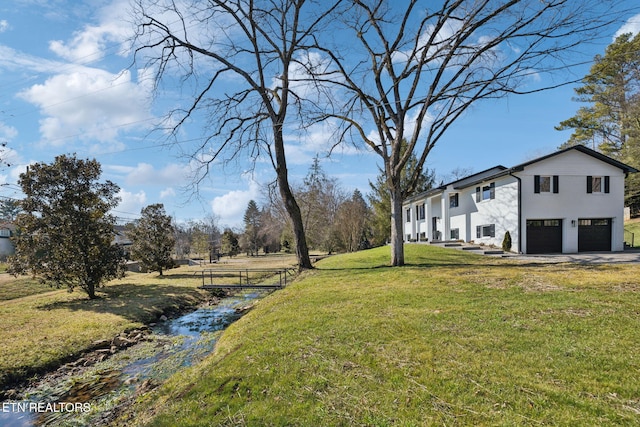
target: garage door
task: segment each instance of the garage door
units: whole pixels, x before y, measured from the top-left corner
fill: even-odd
[[[527,220],[527,254],[552,253],[562,253],[562,219],[547,219],[545,220]]]
[[[578,219],[578,252],[591,251],[611,251],[612,222],[610,218],[606,218],[602,219]]]

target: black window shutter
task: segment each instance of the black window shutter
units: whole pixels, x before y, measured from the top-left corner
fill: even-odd
[[[587,193],[592,193],[592,176],[587,176]]]
[[[540,175],[534,175],[534,193],[540,193]]]
[[[604,191],[605,193],[609,193],[610,191],[610,178],[609,176],[605,176],[604,179]]]
[[[490,199],[495,199],[495,183],[491,183],[490,186]]]
[[[476,202],[480,202],[481,200],[481,189],[480,187],[476,187]]]
[[[495,224],[491,224],[490,227],[490,237],[495,237]]]
[[[482,236],[481,237],[482,228],[481,226],[477,226],[476,229],[476,234],[477,238],[481,238]]]
[[[559,193],[559,177],[558,175],[554,175],[553,178],[553,193]]]

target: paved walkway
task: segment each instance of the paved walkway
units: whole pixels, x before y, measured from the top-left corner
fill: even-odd
[[[622,252],[594,252],[574,254],[555,254],[533,255],[519,255],[509,256],[510,259],[519,260],[524,262],[541,263],[557,263],[570,262],[588,264],[607,264],[630,263],[640,263],[640,250],[635,249]]]

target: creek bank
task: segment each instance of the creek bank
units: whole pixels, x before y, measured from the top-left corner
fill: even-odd
[[[20,402],[78,402],[90,404],[92,409],[87,414],[0,414],[0,425],[6,422],[13,426],[54,425],[61,423],[72,425],[103,425],[111,422],[126,410],[136,398],[154,389],[180,369],[199,362],[212,351],[222,330],[239,318],[252,308],[254,301],[265,294],[255,293],[223,298],[211,298],[198,308],[180,316],[175,312],[159,316],[158,321],[119,334],[110,340],[100,340],[92,342],[91,351],[19,389],[12,390],[9,400]]]
[[[111,356],[138,343],[148,340],[153,328],[158,325],[203,307],[216,306],[224,298],[232,296],[233,292],[221,291],[204,295],[200,303],[196,304],[171,305],[157,311],[153,320],[145,325],[123,331],[111,339],[95,340],[83,350],[64,359],[57,365],[42,369],[25,370],[21,375],[15,375],[12,381],[0,389],[0,401],[17,400],[22,396],[25,390],[46,382],[54,381],[64,376],[82,373],[83,369],[105,360]]]

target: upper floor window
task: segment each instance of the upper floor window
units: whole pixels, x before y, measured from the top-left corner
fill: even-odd
[[[424,220],[425,218],[425,205],[423,202],[423,204],[416,206],[417,221],[418,220]]]
[[[454,193],[449,195],[449,200],[450,208],[458,207],[459,205],[459,195],[458,193]]]
[[[587,193],[610,193],[610,176],[587,176]]]
[[[488,185],[480,187],[476,187],[476,202],[479,202],[484,200],[495,199],[495,183],[491,183]]]
[[[550,176],[534,175],[534,193],[559,193],[559,177],[556,175]]]
[[[406,214],[406,222],[410,222],[411,220],[411,209],[409,208],[407,208],[405,212]]]

